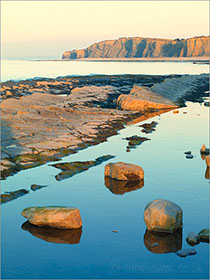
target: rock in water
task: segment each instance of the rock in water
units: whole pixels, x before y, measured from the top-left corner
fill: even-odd
[[[203,144],[200,150],[201,155],[202,154],[209,155],[209,148],[206,148],[205,144]]]
[[[148,230],[160,232],[167,232],[172,233],[176,231],[178,229],[182,227],[182,209],[176,204],[170,201],[163,199],[156,199],[146,205],[144,212],[144,219]]]
[[[192,246],[199,244],[199,236],[197,235],[195,234],[197,233],[191,232],[187,235],[186,239],[187,243]]]
[[[209,243],[210,237],[210,233],[209,229],[205,229],[201,230],[198,234],[198,235],[200,239],[200,241]]]
[[[67,229],[74,229],[81,228],[82,226],[82,222],[79,209],[76,208],[66,207],[48,206],[46,207],[34,207],[26,208],[23,210],[21,214],[26,218],[27,218],[30,223],[41,227],[46,226],[54,228]]]
[[[191,154],[186,154],[186,159],[193,159],[193,155]]]
[[[191,255],[195,255],[197,253],[195,249],[193,249],[189,248],[191,249],[182,249],[175,253],[177,254],[177,255],[181,257],[185,257]]]
[[[134,164],[130,164],[121,162],[116,162],[118,163],[110,163],[105,166],[105,176],[107,176],[117,180],[134,181],[139,181],[144,178],[144,170],[139,166]]]

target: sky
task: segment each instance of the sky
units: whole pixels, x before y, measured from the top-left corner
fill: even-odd
[[[209,1],[196,1],[1,1],[1,32],[2,58],[25,58],[29,57],[38,58],[61,58],[62,53],[67,50],[78,49],[86,47],[95,42],[108,39],[116,39],[122,37],[130,37],[135,36],[144,37],[173,39],[178,38],[186,38],[203,35],[209,35]]]

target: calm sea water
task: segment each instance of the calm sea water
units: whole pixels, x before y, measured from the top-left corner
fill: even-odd
[[[29,190],[32,183],[49,186],[35,192],[31,191],[27,195],[2,205],[2,263],[1,270],[3,279],[69,279],[73,278],[118,279],[207,279],[209,274],[209,247],[207,243],[201,243],[195,247],[197,255],[181,258],[171,251],[171,247],[176,248],[190,248],[185,239],[188,233],[192,231],[198,233],[201,229],[209,227],[209,186],[208,181],[205,177],[206,165],[200,156],[200,148],[203,143],[208,144],[208,108],[196,103],[188,103],[188,107],[180,109],[179,115],[169,112],[145,122],[155,120],[158,124],[154,133],[145,135],[141,132],[140,123],[128,125],[115,136],[109,138],[108,141],[62,159],[62,162],[80,160],[90,160],[106,154],[117,156],[108,162],[120,161],[137,164],[143,167],[145,174],[144,186],[137,190],[120,194],[117,186],[113,187],[112,192],[104,183],[104,167],[106,163],[92,168],[85,172],[63,181],[56,181],[55,176],[60,171],[48,164],[28,170],[22,171],[2,182],[2,192],[25,188]],[[51,235],[40,231],[29,231],[21,228],[26,220],[19,214],[26,206],[57,205],[74,206],[80,209],[83,222],[82,231],[75,232],[73,237],[68,236],[70,244],[55,243]],[[147,203],[156,198],[165,198],[177,203],[183,210],[183,230],[182,235],[175,239],[168,237],[160,239],[161,245],[153,248],[149,246],[152,236],[145,234],[146,228],[143,218],[144,209]],[[122,138],[137,134],[151,139],[130,152],[126,152],[127,141]],[[195,158],[186,159],[184,154],[186,150],[191,150]],[[61,233],[56,236],[61,240],[65,239]],[[119,230],[113,234],[112,230]]]
[[[14,80],[18,80],[31,78],[38,77],[55,78],[59,76],[76,75],[110,74],[156,74],[160,75],[175,74],[192,74],[209,73],[209,66],[204,64],[194,64],[190,62],[104,62],[82,61],[48,61],[6,60],[1,61],[1,81],[3,82],[11,79]]]

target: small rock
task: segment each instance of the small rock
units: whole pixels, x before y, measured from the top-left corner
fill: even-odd
[[[199,237],[201,242],[205,242],[209,243],[210,238],[210,234],[209,229],[205,229],[201,230],[198,234]]]
[[[191,154],[191,151],[188,151],[184,152],[184,154],[189,155]]]
[[[110,163],[105,166],[105,176],[107,176],[117,180],[134,181],[139,181],[144,178],[144,170],[139,166],[134,164],[130,164],[121,162],[116,162],[118,163]]]
[[[179,112],[179,110],[175,110],[174,112],[173,110],[173,114],[178,114]]]
[[[187,235],[186,239],[187,243],[192,246],[199,244],[199,236],[197,235],[195,234],[197,233],[191,232]]]
[[[193,159],[193,155],[191,154],[187,154],[186,157],[186,159]]]
[[[34,207],[26,208],[22,211],[21,215],[28,219],[29,222],[34,225],[41,226],[46,226],[54,228],[67,229],[74,229],[81,228],[82,226],[82,222],[79,209],[75,208],[66,207],[48,206],[46,207]]]
[[[210,106],[210,102],[204,102],[204,106],[209,107]]]
[[[184,113],[183,111],[183,114],[187,114],[186,110]]]
[[[35,191],[45,187],[47,187],[47,185],[42,185],[32,184],[31,186],[31,190]]]
[[[112,230],[113,233],[118,233],[118,230]]]
[[[176,204],[170,201],[163,199],[156,199],[146,205],[144,212],[144,219],[148,230],[160,232],[165,232],[172,233],[176,231],[178,229],[182,227],[182,209]]]
[[[194,249],[190,248],[191,249],[182,249],[176,252],[177,255],[181,257],[186,257],[187,256],[194,255],[198,252]]]

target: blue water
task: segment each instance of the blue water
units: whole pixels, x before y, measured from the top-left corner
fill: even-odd
[[[28,170],[22,171],[2,182],[2,192],[25,188],[29,190],[32,183],[49,186],[35,192],[31,191],[22,197],[2,205],[2,279],[69,279],[73,278],[120,279],[207,279],[209,274],[209,244],[201,243],[194,247],[197,251],[196,255],[183,258],[178,257],[175,253],[153,253],[144,246],[144,236],[146,228],[143,218],[144,209],[148,202],[154,199],[161,198],[169,199],[179,205],[183,210],[182,248],[191,248],[184,240],[190,231],[198,232],[204,228],[209,228],[209,186],[208,181],[205,177],[206,165],[200,156],[200,147],[204,144],[208,145],[209,140],[208,121],[208,108],[196,103],[188,103],[188,107],[180,109],[178,114],[166,113],[141,123],[155,121],[159,123],[152,134],[145,134],[141,132],[140,123],[128,125],[115,136],[109,138],[107,142],[91,147],[76,154],[63,158],[61,162],[80,160],[90,160],[106,154],[111,154],[117,156],[113,159],[73,177],[59,182],[53,177],[61,171],[50,166],[51,163]],[[26,206],[57,205],[74,206],[80,209],[83,224],[82,233],[78,244],[58,244],[46,241],[21,228],[22,224],[27,220],[19,214]],[[144,169],[145,175],[144,186],[137,190],[124,193],[123,195],[111,192],[104,184],[104,167],[106,163],[118,161],[137,164]],[[134,150],[126,152],[127,141],[122,138],[136,134],[152,139],[145,142]],[[195,158],[186,160],[184,153],[186,150],[191,150]],[[119,230],[113,234],[112,230]]]
[[[40,61],[20,60],[3,60],[1,63],[1,81],[3,82],[9,80],[19,80],[32,78],[36,77],[55,78],[59,76],[74,75],[82,75],[105,74],[109,75],[126,74],[145,74],[158,75],[181,74],[194,74],[209,73],[209,66],[205,64],[193,64],[193,62],[114,62],[100,61],[96,62],[92,61],[50,61],[44,60]]]

